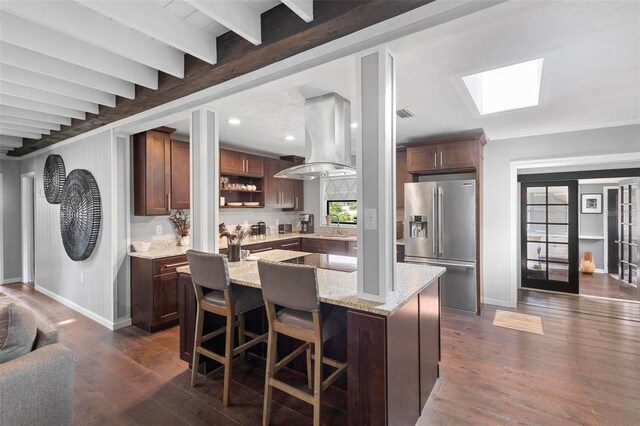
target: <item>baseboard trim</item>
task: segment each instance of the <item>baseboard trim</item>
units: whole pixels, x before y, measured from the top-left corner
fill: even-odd
[[[22,282],[22,278],[20,277],[16,277],[18,278],[12,278],[4,279],[2,282],[2,284],[7,284],[20,283]]]
[[[111,330],[114,330],[115,324],[102,316],[98,315],[79,305],[61,296],[56,294],[49,290],[36,285],[35,290],[55,300],[60,303],[91,319],[95,321],[101,325]]]
[[[512,305],[511,301],[508,301],[499,299],[495,299],[483,297],[482,299],[482,303],[485,304],[503,307],[512,308],[514,308],[517,307]]]
[[[595,269],[595,271],[593,272],[605,274],[606,273],[604,269]]]
[[[129,326],[133,325],[132,324],[132,320],[130,318],[128,319],[118,321],[113,324],[113,330],[115,330]]]

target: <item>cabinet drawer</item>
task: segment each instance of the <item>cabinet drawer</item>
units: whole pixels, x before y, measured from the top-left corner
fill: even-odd
[[[275,249],[279,248],[278,244],[280,244],[277,242],[274,242],[270,243],[254,244],[244,247],[252,253],[257,253]]]
[[[165,258],[153,261],[154,267],[154,276],[162,275],[166,274],[175,273],[177,268],[183,266],[187,266],[188,264],[186,255],[180,255],[182,256],[177,256]]]
[[[298,239],[293,239],[295,240],[290,240],[279,242],[279,247],[277,248],[284,250],[291,250],[296,251],[300,250],[300,240]]]
[[[339,241],[331,240],[315,239],[303,238],[301,245],[301,250],[308,252],[326,254],[347,255],[349,251],[348,241]]]

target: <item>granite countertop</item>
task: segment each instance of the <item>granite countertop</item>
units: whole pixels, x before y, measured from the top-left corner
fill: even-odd
[[[396,289],[390,296],[388,301],[384,304],[365,300],[357,297],[357,272],[345,272],[323,269],[318,269],[319,293],[321,302],[342,306],[384,316],[392,315],[412,297],[420,292],[445,272],[445,268],[432,266],[398,263],[396,267]],[[230,277],[232,282],[238,284],[256,288],[260,288],[260,281],[256,261],[242,261],[228,264]],[[272,250],[256,255],[262,259],[272,261],[282,261],[311,254],[306,252],[278,250]],[[190,274],[189,266],[177,268],[180,273]]]
[[[299,238],[320,239],[355,242],[357,240],[357,236],[340,235],[342,236],[315,233],[311,234],[287,233],[289,234],[275,234],[270,236],[253,238],[249,237],[243,241],[243,247],[249,247],[252,245]],[[184,255],[190,247],[178,246],[174,244],[165,244],[153,247],[148,252],[136,252],[131,250],[129,256],[145,259],[154,260],[170,257]],[[225,237],[220,242],[220,249],[225,249],[227,246]]]

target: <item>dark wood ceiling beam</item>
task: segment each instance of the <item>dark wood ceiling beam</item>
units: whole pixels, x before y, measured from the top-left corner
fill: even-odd
[[[287,7],[283,3],[262,14],[262,44],[256,46],[231,31],[217,37],[218,62],[212,65],[189,55],[185,55],[185,78],[180,79],[159,71],[159,83],[157,91],[136,85],[136,95],[134,99],[116,97],[116,107],[100,106],[99,114],[87,114],[86,120],[72,120],[71,126],[63,126],[60,130],[8,153],[12,156],[21,156],[169,102],[232,79],[383,21],[429,3],[434,0],[340,1],[315,0],[314,5],[314,21],[306,23]]]

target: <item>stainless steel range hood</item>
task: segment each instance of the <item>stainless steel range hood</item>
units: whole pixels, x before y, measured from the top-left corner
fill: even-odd
[[[350,114],[350,102],[336,93],[331,93],[326,95],[308,99],[305,105],[305,154],[306,160],[304,164],[285,169],[278,173],[273,177],[304,180],[310,180],[322,176],[352,176],[356,174],[356,169],[352,166]]]

